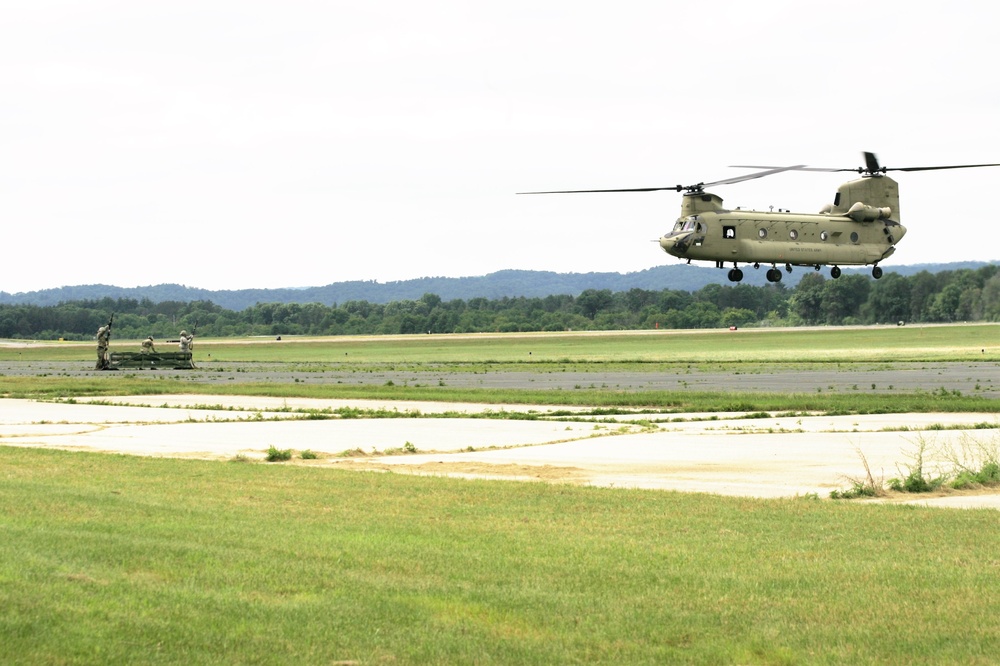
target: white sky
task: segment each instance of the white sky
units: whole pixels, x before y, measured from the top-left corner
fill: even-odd
[[[172,282],[211,289],[314,286],[347,280],[391,281],[429,276],[473,276],[510,268],[564,272],[635,271],[677,261],[652,244],[678,217],[680,193],[514,196],[517,191],[661,186],[719,180],[743,173],[730,164],[804,164],[827,167],[860,167],[862,150],[874,151],[887,167],[1000,162],[1000,86],[996,85],[998,9],[986,2],[917,3],[910,0],[841,0],[837,2],[621,0],[611,4],[563,0],[396,0],[346,1],[173,0],[169,2],[0,0],[0,218],[4,227],[0,291],[14,292],[99,282],[128,287]],[[899,173],[902,218],[909,231],[892,264],[996,259],[998,168],[953,171]],[[727,206],[817,212],[850,175],[799,172],[719,187]]]

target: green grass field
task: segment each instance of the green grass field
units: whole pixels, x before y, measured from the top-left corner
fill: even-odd
[[[679,663],[690,664],[994,664],[1000,651],[1000,604],[992,592],[1000,572],[1000,535],[996,510],[951,510],[813,499],[766,500],[534,483],[460,480],[266,463],[189,461],[0,447],[0,664],[284,664],[288,663],[425,664]],[[516,371],[524,364],[620,365],[632,369],[659,363],[759,364],[834,363],[848,372],[854,363],[887,363],[904,359],[980,360],[1000,354],[995,325],[842,330],[382,338],[267,341],[200,341],[197,353],[238,362],[342,364],[490,364],[495,371]],[[112,392],[243,392],[248,394],[482,400],[488,392],[434,387],[244,384],[237,386],[137,377],[0,376],[0,393],[41,398]],[[489,393],[499,401],[565,404],[570,398],[592,404],[720,409],[725,405],[780,412],[804,409],[872,410],[877,404],[865,395],[812,396],[512,391]],[[880,396],[881,410],[995,411],[995,401],[955,395]],[[53,343],[27,348],[0,347],[0,361],[92,360],[92,346]]]
[[[711,330],[496,334],[387,336],[300,338],[286,336],[281,342],[271,339],[199,339],[196,346],[196,358],[203,363],[207,355],[219,362],[367,364],[396,363],[420,364],[437,363],[506,363],[515,364],[565,362],[588,363],[743,363],[754,362],[849,363],[866,362],[1000,359],[1000,324],[965,325],[889,326],[850,328]],[[94,343],[64,342],[43,342],[31,347],[0,347],[0,360],[94,360]],[[140,340],[112,340],[111,351],[138,351]]]
[[[1000,566],[1000,538],[995,510],[953,511],[800,499],[769,501],[662,492],[428,478],[277,465],[188,461],[0,448],[3,473],[0,562],[0,662],[7,664],[228,663],[552,664],[557,663],[823,664],[996,663],[1000,638],[1000,603],[992,592]]]

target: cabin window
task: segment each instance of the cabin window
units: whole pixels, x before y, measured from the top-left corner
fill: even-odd
[[[856,243],[858,242],[859,238],[859,236],[857,232],[852,232],[850,236],[851,242]]]
[[[798,231],[793,229],[794,230],[790,230],[789,235],[790,239],[793,240],[797,240],[798,236]]]
[[[834,206],[839,206],[840,204],[840,192],[838,191],[834,198]]]
[[[758,235],[760,239],[765,239],[767,236],[767,230],[762,228],[758,230]]]
[[[828,240],[829,235],[827,231],[822,231],[820,235],[821,240],[824,241]]]

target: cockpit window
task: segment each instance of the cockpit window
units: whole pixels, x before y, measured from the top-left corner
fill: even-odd
[[[697,231],[699,228],[699,223],[695,217],[686,218],[678,219],[673,229],[674,232],[689,231]]]

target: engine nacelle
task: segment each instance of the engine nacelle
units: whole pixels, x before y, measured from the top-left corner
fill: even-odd
[[[856,221],[861,222],[871,222],[880,219],[888,219],[891,214],[891,208],[887,207],[875,207],[856,202],[848,210],[847,215]]]

